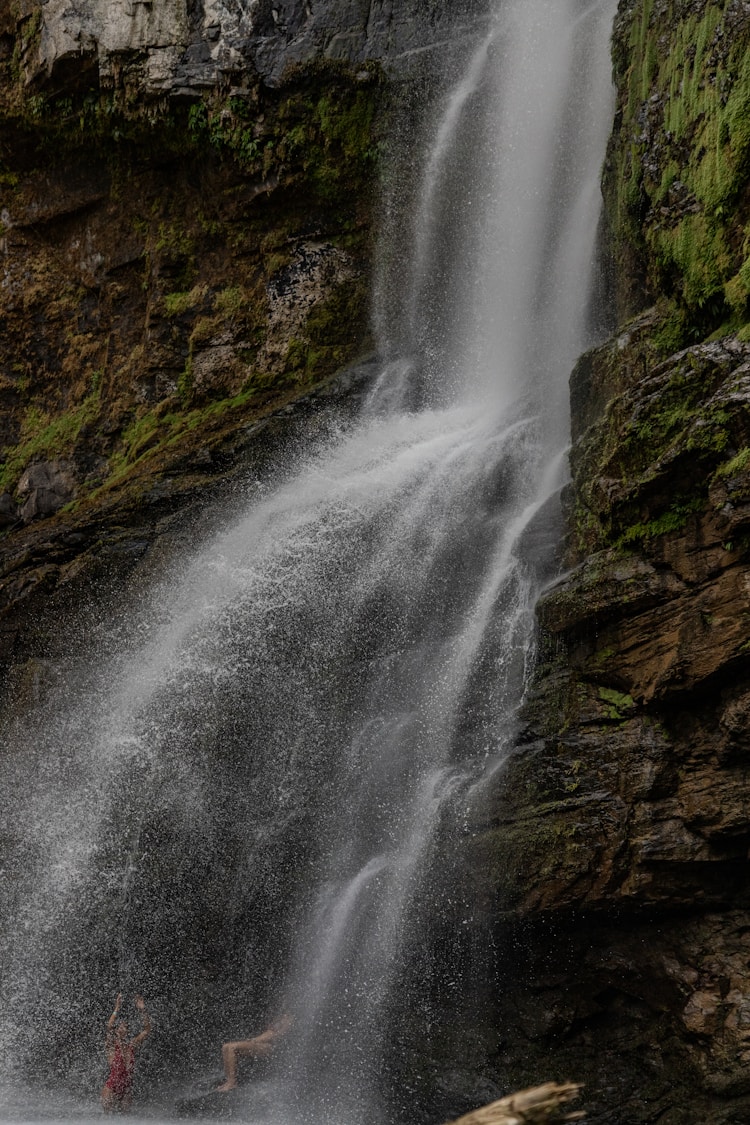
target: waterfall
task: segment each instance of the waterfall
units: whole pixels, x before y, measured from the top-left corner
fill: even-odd
[[[534,656],[533,604],[554,554],[556,495],[564,479],[568,372],[586,343],[601,164],[612,112],[607,44],[616,0],[500,0],[490,26],[435,116],[411,221],[411,247],[384,264],[376,306],[382,357],[379,374],[357,418],[338,422],[264,481],[247,481],[248,501],[233,523],[172,568],[118,623],[119,652],[92,656],[88,669],[27,719],[5,723],[0,779],[5,798],[0,889],[3,983],[0,1041],[10,1107],[95,1091],[101,1018],[118,988],[144,992],[156,1018],[150,1088],[167,1103],[194,1068],[218,1068],[220,1040],[257,1034],[264,1018],[287,1009],[294,1027],[268,1074],[238,1094],[245,1120],[354,1125],[393,1119],[398,1097],[388,1076],[396,1038],[405,1034],[429,966],[429,934],[450,895],[447,857],[467,788],[507,752]]]

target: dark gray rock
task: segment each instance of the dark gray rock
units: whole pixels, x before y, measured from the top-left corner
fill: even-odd
[[[4,527],[11,526],[19,521],[19,516],[18,506],[10,493],[0,494],[0,527]]]
[[[256,20],[256,36],[250,46],[254,64],[268,82],[278,83],[286,67],[318,57],[341,59],[357,64],[375,59],[387,62],[395,71],[405,71],[422,52],[448,47],[454,32],[463,26],[464,19],[469,27],[486,5],[480,0],[470,0],[465,4],[427,3],[421,0],[400,3],[390,0],[278,0],[271,9],[271,20]]]
[[[463,35],[476,35],[478,18],[487,10],[487,0],[465,0],[458,4],[445,0],[265,0],[242,7],[228,0],[207,0],[196,6],[181,0],[164,0],[158,7],[136,0],[116,6],[92,0],[49,0],[40,6],[42,21],[38,54],[26,60],[27,79],[61,76],[79,65],[82,55],[95,60],[90,74],[107,84],[125,67],[137,72],[138,82],[147,93],[189,95],[214,86],[225,76],[255,70],[269,85],[277,85],[290,67],[319,58],[340,59],[356,64],[378,59],[401,73],[428,51],[454,48]]]
[[[17,493],[21,503],[20,518],[27,524],[36,518],[53,514],[74,498],[76,489],[76,474],[73,464],[64,460],[34,463],[25,471],[19,483]]]

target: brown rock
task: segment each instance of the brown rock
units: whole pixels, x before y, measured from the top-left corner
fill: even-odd
[[[625,1090],[637,1073],[640,1099],[621,1093],[622,1120],[737,1122],[750,1115],[750,916],[748,771],[750,764],[750,483],[747,367],[750,347],[732,338],[689,349],[657,364],[648,354],[649,317],[587,358],[575,376],[578,413],[570,504],[569,570],[539,604],[543,648],[536,683],[524,706],[520,751],[510,759],[503,781],[476,810],[469,862],[488,920],[498,913],[526,948],[509,952],[504,981],[518,973],[527,982],[515,1001],[512,1042],[541,1043],[540,1054],[566,1068],[570,1059],[591,1059],[588,1079],[595,1087]],[[565,966],[559,980],[549,981],[550,963]],[[507,1058],[517,1060],[524,1048],[512,1046]],[[598,1103],[605,1120],[613,1102]],[[563,1021],[544,1025],[543,1012]],[[529,1022],[529,996],[538,1018]]]
[[[719,1026],[720,1020],[721,997],[710,993],[701,991],[693,993],[683,1011],[682,1018],[687,1030],[698,1035],[713,1035]]]

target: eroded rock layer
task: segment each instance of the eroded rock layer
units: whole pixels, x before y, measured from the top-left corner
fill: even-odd
[[[372,347],[369,322],[375,208],[389,105],[418,101],[430,84],[434,59],[457,46],[462,14],[445,4],[256,3],[23,3],[0,3],[0,266],[0,668],[49,657],[61,648],[49,602],[76,601],[70,574],[104,588],[148,550],[151,527],[254,453],[256,423],[284,411]]]
[[[572,381],[574,433],[565,574],[542,600],[540,665],[508,771],[478,806],[463,856],[468,887],[497,951],[494,994],[479,988],[458,1031],[465,1067],[486,1074],[488,1096],[545,1078],[584,1080],[591,1121],[731,1124],[750,1117],[750,902],[748,896],[750,705],[750,192],[750,8],[741,0],[622,0],[613,39],[618,108],[605,177],[613,291],[621,325],[610,341],[581,359]],[[371,271],[372,192],[385,90],[379,59],[410,66],[447,34],[448,5],[301,3],[37,3],[0,4],[0,102],[4,132],[0,176],[0,448],[0,657],[16,707],[45,693],[64,648],[56,626],[70,607],[181,550],[192,533],[174,514],[187,499],[229,503],[224,485],[235,466],[262,465],[267,447],[318,415],[307,393],[368,348],[367,295]],[[443,1070],[449,1032],[434,1027],[403,1066],[405,1084],[439,1072],[454,1096],[462,1074]],[[318,392],[345,404],[367,375],[335,380]]]
[[[621,4],[613,42],[619,105],[605,179],[615,292],[623,325],[612,339],[580,360],[571,381],[574,432],[565,573],[540,601],[541,653],[536,685],[524,708],[517,748],[503,781],[477,813],[471,870],[491,874],[480,886],[490,924],[500,936],[497,1072],[525,1077],[547,1059],[553,1074],[585,1080],[592,1119],[600,1122],[740,1123],[750,1115],[750,1007],[750,900],[748,895],[750,704],[750,358],[746,285],[748,42],[747,4],[641,1]]]

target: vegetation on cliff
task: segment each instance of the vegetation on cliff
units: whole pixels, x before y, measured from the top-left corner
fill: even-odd
[[[486,873],[490,926],[499,912],[511,936],[498,927],[508,1031],[499,1053],[516,1082],[527,1078],[529,1059],[548,1061],[586,1081],[593,1120],[739,1123],[749,1115],[748,931],[746,782],[750,697],[747,594],[750,566],[750,11],[736,0],[621,0],[613,40],[617,111],[605,172],[605,200],[618,328],[612,338],[579,360],[571,382],[573,429],[565,574],[540,601],[540,660],[520,721],[519,750],[477,822],[472,870]]]
[[[600,548],[650,549],[665,536],[680,533],[707,504],[712,481],[741,471],[747,440],[747,407],[732,371],[742,365],[742,345],[750,339],[750,57],[750,17],[745,6],[732,1],[688,3],[683,0],[630,0],[620,5],[613,42],[614,73],[617,86],[617,112],[604,176],[609,233],[619,264],[614,278],[621,322],[651,304],[651,310],[628,325],[605,349],[583,358],[573,380],[576,506],[571,552],[577,560]],[[730,336],[737,341],[732,351],[693,348],[671,359],[678,349]]]
[[[736,3],[688,3],[683,0],[633,0],[622,5],[616,28],[614,58],[618,95],[618,114],[607,166],[606,187],[615,245],[635,269],[620,275],[621,309],[627,312],[644,299],[634,275],[645,277],[646,295],[661,300],[663,321],[657,342],[665,353],[715,332],[737,331],[750,335],[750,198],[746,191],[750,162],[750,17],[744,5]]]
[[[472,825],[466,861],[496,943],[503,1004],[487,1034],[489,1056],[509,1082],[568,1072],[585,1079],[595,1120],[742,1122],[750,1111],[750,1057],[747,769],[750,701],[747,594],[750,572],[750,14],[738,0],[622,0],[613,44],[618,106],[604,184],[622,330],[580,363],[573,380],[574,441],[567,576],[543,600],[541,662],[521,720],[520,752]],[[366,299],[378,117],[384,91],[377,70],[326,64],[297,72],[277,91],[228,75],[226,86],[183,101],[142,101],[128,87],[26,85],[38,27],[32,16],[0,26],[4,40],[0,198],[5,284],[0,291],[0,492],[13,493],[34,461],[64,460],[91,508],[115,500],[119,524],[135,523],[141,483],[188,461],[193,467],[239,424],[297,395],[367,346]],[[0,626],[4,659],[18,661],[19,697],[43,690],[43,655],[60,605],[50,588],[78,591],[80,541],[93,557],[89,580],[143,549],[144,533],[104,533],[88,511],[86,529],[61,515],[55,537],[32,526],[0,576],[0,606],[26,604]]]
[[[0,156],[0,206],[4,283],[0,297],[0,495],[5,495],[0,524],[15,525],[17,501],[23,519],[31,518],[25,474],[33,463],[63,461],[69,484],[50,500],[48,509],[156,472],[197,447],[207,447],[240,424],[319,382],[368,348],[368,289],[373,200],[377,185],[378,117],[384,90],[377,65],[354,69],[341,62],[320,62],[297,68],[273,91],[244,74],[227,74],[221,89],[184,92],[182,98],[149,98],[124,79],[101,85],[96,71],[83,60],[75,74],[47,76],[33,67],[40,25],[38,7],[28,16],[5,12],[0,77],[0,120],[5,138]]]

